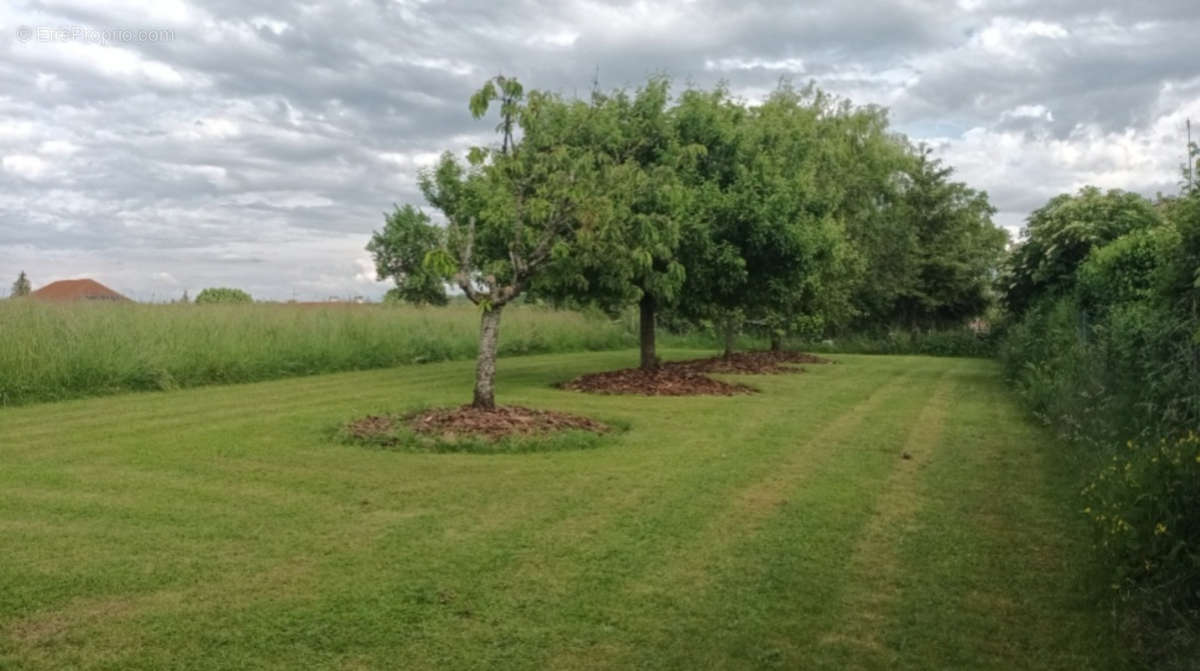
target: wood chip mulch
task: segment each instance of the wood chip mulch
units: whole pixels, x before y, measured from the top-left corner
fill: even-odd
[[[753,393],[754,389],[745,385],[716,380],[703,374],[675,367],[664,366],[654,371],[646,371],[636,368],[590,374],[586,374],[559,385],[563,389],[590,393],[613,394],[632,394],[652,396],[730,395]]]
[[[418,433],[445,437],[472,436],[494,441],[505,437],[516,436],[527,437],[574,429],[602,433],[611,430],[607,425],[585,417],[552,411],[534,409],[518,406],[503,406],[490,410],[480,410],[467,405],[457,408],[432,409],[407,416],[384,415],[363,417],[346,424],[346,431],[351,437],[367,440],[390,435],[401,423]]]
[[[748,374],[776,374],[805,372],[797,364],[829,363],[830,361],[808,353],[789,351],[759,351],[736,353],[729,357],[718,357],[663,363],[655,372],[634,368],[583,375],[559,385],[561,389],[602,394],[628,394],[652,396],[729,395],[753,393],[757,391],[747,385],[722,381],[708,377],[705,373]]]
[[[805,372],[798,364],[830,364],[830,360],[803,352],[779,350],[781,351],[755,351],[734,353],[729,357],[720,356],[709,358],[664,363],[664,367],[677,368],[695,372],[741,374],[776,374]]]

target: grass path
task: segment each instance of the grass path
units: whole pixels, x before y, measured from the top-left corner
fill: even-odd
[[[730,398],[603,397],[556,391],[548,384],[581,372],[629,365],[630,352],[506,358],[500,363],[500,401],[561,409],[626,422],[632,429],[595,450],[519,455],[425,455],[370,450],[337,444],[330,437],[339,422],[358,414],[461,401],[470,389],[471,364],[450,363],[156,394],[124,396],[0,410],[0,668],[279,668],[668,668],[1049,669],[1114,668],[1104,617],[1091,606],[1084,565],[1086,531],[1072,513],[1074,484],[1047,436],[1023,417],[989,361],[841,356],[839,365],[810,366],[807,374],[748,378],[763,394]]]

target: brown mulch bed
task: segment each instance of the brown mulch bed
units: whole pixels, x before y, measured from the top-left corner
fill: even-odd
[[[406,416],[367,416],[350,422],[345,429],[350,436],[363,440],[371,440],[389,436],[402,424],[418,433],[449,438],[469,436],[495,441],[507,437],[532,437],[572,429],[603,433],[611,430],[607,425],[585,417],[552,411],[534,409],[518,406],[503,406],[490,410],[481,410],[468,405],[457,408],[433,409]]]
[[[781,350],[779,351],[763,351],[737,352],[728,357],[719,356],[710,358],[664,363],[664,367],[674,368],[701,373],[764,374],[799,373],[805,370],[796,364],[830,364],[830,360],[803,352]]]
[[[728,396],[755,392],[753,388],[741,384],[718,381],[701,373],[666,365],[655,371],[645,371],[636,368],[582,375],[558,386],[563,389],[583,392],[609,394],[632,394],[654,396],[719,395]]]
[[[706,373],[747,374],[772,374],[805,372],[795,364],[823,364],[831,361],[814,355],[795,351],[756,351],[736,353],[727,358],[722,356],[684,361],[665,362],[655,371],[645,371],[635,368],[588,374],[560,384],[559,388],[576,391],[606,394],[628,394],[654,396],[714,395],[730,395],[752,393],[757,390],[744,384],[725,382],[708,377]]]

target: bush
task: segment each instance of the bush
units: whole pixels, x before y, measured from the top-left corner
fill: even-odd
[[[1071,277],[1061,277],[1039,296],[1017,296],[1026,308],[1018,321],[1010,325],[998,352],[1006,373],[1037,415],[1078,448],[1074,454],[1083,472],[1091,475],[1083,489],[1087,511],[1102,532],[1097,547],[1125,617],[1141,624],[1133,640],[1153,666],[1188,665],[1200,650],[1200,634],[1195,625],[1200,609],[1200,518],[1194,509],[1200,498],[1200,441],[1194,432],[1200,419],[1200,192],[1158,204],[1166,222],[1150,228],[1138,226],[1109,242],[1092,235],[1095,244]]]
[[[1184,640],[1197,636],[1196,625],[1200,618],[1200,517],[1195,512],[1200,496],[1200,435],[1190,432],[1174,440],[1162,439],[1155,443],[1128,442],[1124,454],[1112,456],[1110,461],[1083,490],[1087,506],[1084,510],[1097,528],[1097,550],[1113,570],[1112,588],[1121,601],[1144,606],[1138,613],[1157,629],[1185,630]],[[1155,657],[1176,657],[1176,650],[1155,650]]]
[[[217,303],[232,304],[249,303],[253,302],[251,295],[242,290],[234,288],[225,288],[207,288],[201,291],[195,299],[195,303],[200,304],[208,304]]]

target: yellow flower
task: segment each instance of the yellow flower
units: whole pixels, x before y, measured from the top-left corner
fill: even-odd
[[[1156,524],[1154,531],[1154,535],[1161,535],[1167,533],[1167,527],[1161,522]]]

